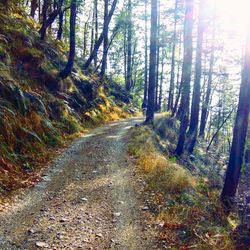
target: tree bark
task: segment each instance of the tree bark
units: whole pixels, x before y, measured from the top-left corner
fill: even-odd
[[[33,19],[35,17],[35,13],[38,7],[38,1],[36,0],[31,0],[31,10],[30,15]]]
[[[96,0],[94,0],[95,17],[95,44],[98,40],[98,26],[99,28],[98,23],[98,1]],[[97,65],[97,53],[96,56],[94,58],[94,67],[98,66]],[[91,52],[93,49],[92,47],[92,49]],[[94,45],[93,46],[94,48]]]
[[[104,32],[103,30],[99,37],[96,43],[95,44],[94,48],[86,62],[83,67],[84,70],[87,70],[94,59],[95,58],[96,58],[98,51],[103,41],[104,37]],[[115,10],[118,0],[114,0],[111,7],[107,20],[108,27],[111,20]]]
[[[195,75],[193,91],[190,121],[188,135],[187,149],[190,154],[193,152],[197,140],[198,130],[199,119],[200,105],[201,87],[202,65],[202,60],[203,42],[205,26],[205,4],[204,0],[200,0],[199,7],[198,28],[197,42],[195,71]]]
[[[61,40],[62,39],[63,29],[63,23],[64,15],[64,11],[61,11],[59,15],[59,25],[57,35],[57,40]]]
[[[174,95],[175,83],[175,60],[176,46],[176,42],[177,32],[178,10],[179,0],[175,0],[175,6],[174,21],[174,25],[173,42],[172,50],[171,65],[171,70],[170,83],[168,100],[167,111],[173,110]]]
[[[163,110],[162,109],[162,105],[163,89],[163,82],[164,76],[163,78],[164,74],[164,47],[162,47],[162,51],[161,66],[161,75],[160,80],[159,95],[159,103],[158,101],[159,107],[159,111]]]
[[[102,64],[101,72],[101,76],[104,76],[106,72],[107,67],[107,63],[108,47],[109,44],[108,39],[108,35],[109,31],[108,26],[108,19],[107,21],[108,15],[108,8],[109,0],[104,0],[104,26],[103,30],[104,34],[103,51]]]
[[[142,107],[144,110],[147,106],[148,82],[148,15],[147,10],[148,4],[148,0],[145,0],[145,8],[144,12],[145,16],[145,40],[144,51],[145,57],[144,74],[144,96],[142,106]]]
[[[75,50],[76,40],[75,27],[76,29],[76,12],[77,8],[76,3],[77,0],[71,0],[70,15],[70,49],[68,61],[66,67],[59,73],[59,77],[62,79],[64,79],[70,75],[74,65]]]
[[[127,91],[129,92],[131,90],[132,82],[132,12],[132,7],[131,0],[128,0],[128,17],[127,34],[127,70],[125,86]]]
[[[182,74],[182,78],[181,82],[182,82],[181,98],[181,102],[180,106],[182,111],[181,110],[180,125],[180,129],[177,147],[176,146],[175,154],[179,156],[183,153],[183,150],[186,136],[186,132],[189,122],[189,116],[190,94],[190,86],[192,70],[192,60],[193,48],[192,44],[193,40],[192,38],[193,24],[193,13],[194,5],[193,0],[186,0],[185,22],[184,23],[184,54]]]
[[[160,56],[160,40],[159,42],[160,34],[160,0],[158,0],[158,18],[157,23],[158,21],[157,30],[157,51],[156,68],[156,73],[155,90],[155,111],[158,112],[159,110],[159,102],[158,104],[159,98],[159,74]]]
[[[151,17],[150,46],[150,55],[149,76],[148,97],[148,103],[147,108],[146,119],[145,123],[148,124],[153,124],[154,120],[155,102],[154,97],[155,99],[155,90],[156,72],[156,68],[157,40],[157,19],[158,5],[157,0],[151,0]]]
[[[61,9],[63,4],[63,0],[60,0],[58,5],[57,9],[52,12],[47,19],[47,14],[49,5],[48,0],[44,0],[44,3],[42,13],[43,19],[42,23],[42,27],[40,28],[39,32],[41,36],[41,40],[44,40],[46,36],[46,34],[48,27],[50,27],[55,20],[57,16],[58,16],[61,11]]]
[[[246,44],[245,61],[243,70],[242,75],[242,79],[240,91],[238,108],[236,118],[233,134],[233,140],[230,154],[230,158],[228,164],[224,186],[221,195],[221,199],[225,207],[226,213],[229,213],[231,209],[232,201],[236,193],[240,176],[244,153],[248,124],[249,119],[250,103],[250,98],[249,100],[250,92],[250,32],[249,32]]]
[[[209,111],[209,107],[211,94],[212,90],[213,74],[213,70],[215,58],[214,53],[215,53],[214,46],[213,44],[212,48],[209,65],[209,73],[207,85],[205,97],[205,99],[202,105],[201,118],[199,136],[202,138],[206,137],[205,136],[205,132],[207,120],[208,115]]]

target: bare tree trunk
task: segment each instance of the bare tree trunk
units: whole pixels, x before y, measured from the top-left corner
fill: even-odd
[[[39,32],[41,36],[41,40],[44,40],[46,36],[46,34],[48,27],[50,27],[55,20],[57,16],[58,16],[61,11],[62,6],[63,4],[63,0],[60,0],[58,4],[57,9],[50,13],[49,17],[47,19],[47,14],[49,6],[49,2],[48,0],[44,0],[44,3],[42,13],[43,19],[42,23],[42,27],[40,28]]]
[[[128,0],[128,17],[127,34],[127,68],[126,81],[125,85],[126,89],[128,92],[131,90],[132,82],[132,12],[132,7],[131,0]]]
[[[156,71],[156,75],[155,92],[155,111],[158,111],[159,109],[159,102],[158,104],[159,96],[159,73],[160,57],[160,40],[159,42],[160,36],[160,0],[158,0],[158,17],[157,34],[158,38],[157,41],[157,54]]]
[[[236,118],[233,134],[233,140],[231,149],[229,162],[228,164],[224,186],[221,195],[221,199],[225,207],[225,212],[229,213],[231,209],[232,201],[236,193],[240,176],[244,153],[248,124],[249,120],[250,102],[249,95],[250,97],[250,32],[249,32],[247,40],[245,56],[245,62],[242,74],[242,79],[240,91],[238,108]]]
[[[193,48],[192,43],[193,41],[192,37],[193,25],[193,13],[194,5],[193,0],[186,0],[186,10],[185,14],[184,33],[184,54],[182,74],[182,79],[181,81],[183,85],[181,92],[181,103],[180,105],[182,110],[180,120],[181,121],[180,126],[180,130],[179,134],[178,143],[175,151],[176,155],[182,155],[186,136],[186,132],[189,122],[189,116],[190,94],[190,86],[192,70],[192,60]]]
[[[63,23],[64,15],[64,11],[61,11],[59,15],[59,25],[57,35],[57,40],[62,40],[63,28]]]
[[[187,149],[190,154],[193,152],[197,140],[198,130],[199,119],[200,105],[201,88],[202,66],[202,59],[203,43],[205,24],[205,6],[204,1],[200,1],[199,6],[198,28],[197,43],[196,59],[195,70],[195,75],[193,91],[190,122],[189,127],[188,136]]]
[[[178,107],[180,99],[182,86],[181,79],[180,80],[181,76],[181,68],[183,63],[180,61],[179,60],[178,64],[176,84],[177,90],[176,96],[172,112],[172,116],[173,118],[176,114]],[[181,56],[181,52],[182,42],[182,38],[181,33],[180,31],[179,48],[179,59]]]
[[[213,75],[214,59],[215,61],[214,50],[214,45],[213,45],[210,58],[209,73],[207,87],[205,97],[205,99],[202,105],[201,118],[199,136],[202,138],[206,137],[205,136],[205,132],[206,126],[209,110],[210,99],[212,90]]]
[[[83,41],[83,58],[85,58],[87,54],[87,47],[88,33],[89,31],[88,30],[89,26],[88,28],[88,21],[90,20],[87,20],[84,25]]]
[[[104,32],[103,30],[99,37],[96,43],[95,44],[94,48],[89,57],[84,65],[84,70],[87,70],[94,59],[97,55],[99,49],[103,41],[104,37]],[[109,27],[109,24],[111,20],[115,10],[118,0],[114,0],[113,2],[107,18],[107,24]]]
[[[144,10],[145,18],[145,43],[144,47],[145,55],[144,75],[144,95],[142,107],[143,109],[147,107],[147,103],[148,81],[148,15],[147,17],[148,13],[147,12],[148,0],[145,0],[145,12]]]
[[[38,1],[36,0],[31,0],[31,10],[30,15],[33,19],[35,17],[35,13],[38,7]]]
[[[70,49],[68,61],[66,67],[59,73],[59,77],[62,79],[64,79],[70,75],[74,65],[75,50],[76,40],[76,12],[77,8],[76,3],[77,0],[71,0],[70,15]]]
[[[156,71],[156,64],[157,44],[157,19],[158,5],[157,0],[151,0],[151,17],[150,46],[150,55],[149,76],[148,97],[148,103],[147,108],[146,119],[145,123],[148,124],[153,124],[154,120],[154,116],[155,102],[154,97],[155,99],[155,91]]]
[[[108,45],[109,45],[108,38],[108,31],[109,33],[108,24],[108,19],[107,21],[108,15],[108,8],[109,0],[104,0],[104,26],[103,30],[104,34],[103,51],[102,64],[101,72],[101,76],[104,76],[106,72],[107,67],[107,63]]]
[[[164,47],[162,47],[162,51],[161,64],[161,74],[160,81],[159,96],[159,111],[163,110],[162,109],[162,105],[163,89],[163,82],[164,76],[163,78],[164,74]]]
[[[178,8],[179,0],[175,0],[175,5],[174,22],[174,26],[173,43],[172,49],[171,66],[171,70],[170,83],[168,100],[167,111],[169,111],[173,109],[174,96],[175,82],[175,62],[176,44],[177,30],[178,12]]]
[[[94,0],[94,4],[95,8],[94,6],[95,12],[95,44],[98,40],[98,1],[96,0]],[[94,67],[98,66],[97,65],[97,53],[94,57]],[[90,51],[93,51],[93,47],[92,50]]]

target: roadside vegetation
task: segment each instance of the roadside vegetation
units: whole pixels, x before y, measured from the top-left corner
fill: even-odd
[[[213,176],[209,170],[205,173],[189,166],[195,163],[184,157],[181,162],[170,152],[177,136],[178,124],[170,117],[165,115],[155,121],[155,131],[147,126],[139,126],[131,129],[128,149],[128,153],[133,157],[139,173],[146,182],[145,192],[149,193],[150,201],[150,206],[155,219],[154,224],[158,229],[158,237],[159,243],[175,249],[235,249],[236,244],[234,241],[236,237],[233,232],[237,227],[239,220],[235,213],[227,218],[224,213],[222,205],[218,198],[219,196],[219,189],[214,186]],[[168,138],[167,143],[163,142]],[[183,163],[185,158],[186,164]]]

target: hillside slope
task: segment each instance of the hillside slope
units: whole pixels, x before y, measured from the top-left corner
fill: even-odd
[[[57,79],[58,72],[63,68],[67,61],[67,48],[63,43],[51,40],[41,41],[37,31],[38,25],[28,16],[19,9],[12,9],[10,14],[0,9],[0,157],[0,194],[31,185],[39,179],[38,175],[34,174],[34,170],[38,169],[51,158],[58,146],[63,146],[67,140],[73,138],[88,129],[104,122],[130,116],[132,112],[129,106],[129,97],[121,86],[109,80],[102,81],[95,75],[85,75],[76,63],[71,76],[63,81]]]

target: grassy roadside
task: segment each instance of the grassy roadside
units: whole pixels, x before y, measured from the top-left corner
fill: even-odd
[[[163,154],[159,148],[159,138],[154,131],[145,126],[140,126],[130,130],[128,152],[135,160],[135,164],[146,183],[146,187],[145,192],[150,192],[154,194],[151,199],[152,206],[157,207],[154,217],[156,226],[159,230],[158,236],[159,244],[163,245],[169,249],[235,249],[235,245],[231,231],[236,227],[237,218],[231,217],[226,219],[218,199],[218,191],[211,189],[206,178],[195,175],[184,166],[178,164],[175,158],[170,155]]]

